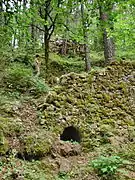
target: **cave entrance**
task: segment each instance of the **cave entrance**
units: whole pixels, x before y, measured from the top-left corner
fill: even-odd
[[[60,140],[67,141],[71,141],[80,143],[81,141],[81,134],[79,130],[75,127],[73,126],[68,126],[70,127],[66,127],[63,132],[60,136]]]

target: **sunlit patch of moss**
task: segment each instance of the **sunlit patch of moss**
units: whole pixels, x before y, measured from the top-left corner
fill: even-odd
[[[117,86],[117,89],[121,90],[124,94],[125,96],[128,92],[127,84],[123,82],[119,82],[121,83]]]
[[[3,133],[4,134],[7,136],[11,135],[9,136],[11,136],[15,133],[16,134],[20,134],[23,130],[23,128],[21,120],[19,119],[8,118],[0,117],[0,129]]]
[[[108,119],[103,119],[102,122],[104,124],[109,124],[113,126],[115,126],[115,122],[114,119],[110,118],[109,119],[107,118]]]
[[[53,141],[53,136],[50,132],[50,134],[46,132],[46,133],[42,131],[43,132],[37,133],[39,134],[33,133],[32,134],[25,136],[27,137],[22,138],[21,142],[22,146],[22,148],[21,153],[23,154],[27,154],[29,156],[42,157],[49,153],[50,151],[51,146]]]
[[[109,94],[105,93],[103,95],[104,101],[109,102],[111,100],[111,96]]]

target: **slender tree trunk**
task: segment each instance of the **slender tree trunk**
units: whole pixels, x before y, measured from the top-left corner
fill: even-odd
[[[31,42],[32,40],[33,52],[35,48],[35,30],[33,21],[32,19],[31,30]]]
[[[31,34],[31,38],[33,49],[34,52],[35,48],[35,33],[34,20],[32,16],[31,23],[32,21],[30,29]],[[33,7],[34,5],[32,0],[30,2],[30,6]],[[26,2],[25,0],[24,0],[23,3],[24,1],[24,6]]]
[[[0,3],[0,26],[3,26],[3,13],[2,15],[3,11],[3,5],[1,1]]]
[[[0,3],[0,13],[3,11],[2,0]]]
[[[73,41],[72,42],[73,53],[74,57],[77,53],[77,44],[75,40]]]
[[[45,27],[44,40],[45,56],[45,58],[46,70],[48,70],[49,56],[49,42],[48,35],[49,31],[48,33],[48,28]]]
[[[62,55],[66,55],[68,50],[67,43],[67,39],[63,39],[62,48],[61,53]]]
[[[13,50],[15,48],[16,44],[16,32],[15,30],[13,37]]]
[[[48,25],[44,25],[44,41],[45,53],[45,57],[46,71],[48,71],[49,56],[49,40],[50,42],[49,35],[49,30]],[[47,0],[45,3],[45,14],[44,19],[46,23],[48,20],[48,15],[50,8],[50,4],[51,0]]]
[[[26,10],[27,0],[23,0],[23,10],[25,11]]]
[[[113,39],[114,38],[108,37],[108,33],[106,27],[105,28],[106,24],[109,24],[108,19],[108,14],[106,14],[106,13],[102,11],[102,8],[100,4],[99,10],[101,23],[101,25],[103,33],[103,37],[104,53],[105,61],[105,65],[109,64],[113,61],[114,61],[115,51]],[[113,28],[111,27],[110,27],[108,28]]]
[[[87,28],[84,16],[84,6],[85,5],[81,4],[81,13],[82,21],[83,31],[84,45],[84,52],[85,64],[85,68],[86,72],[89,72],[91,68],[90,59],[90,53],[88,43],[88,41]]]
[[[8,7],[7,9],[7,4],[5,2],[4,6],[5,4],[5,12],[7,13],[4,13],[4,25],[8,25],[7,15]]]
[[[31,28],[31,34],[32,42],[34,42],[35,36],[34,29],[35,31],[34,26],[33,22],[32,21]]]

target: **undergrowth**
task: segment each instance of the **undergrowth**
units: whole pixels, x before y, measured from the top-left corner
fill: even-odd
[[[4,87],[7,91],[12,92],[27,93],[36,95],[48,92],[49,88],[47,84],[46,85],[45,80],[40,77],[38,77],[34,76],[33,72],[31,68],[29,68],[23,64],[19,63],[12,63],[5,71],[3,78],[2,77],[2,82],[1,87]]]

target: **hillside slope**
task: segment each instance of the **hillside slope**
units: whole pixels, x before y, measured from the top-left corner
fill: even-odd
[[[114,63],[101,71],[93,71],[89,74],[82,73],[82,74],[71,73],[61,76],[59,82],[48,94],[48,95],[37,100],[35,99],[29,100],[22,103],[21,100],[11,104],[10,109],[5,112],[1,111],[0,124],[0,153],[3,157],[10,154],[10,152],[15,151],[15,160],[24,163],[24,168],[25,170],[32,165],[32,163],[28,165],[28,163],[19,159],[33,160],[31,159],[39,160],[41,159],[40,163],[43,163],[42,158],[52,156],[52,145],[54,144],[63,131],[65,127],[72,126],[78,127],[82,137],[81,147],[84,158],[93,158],[93,152],[95,157],[99,155],[111,155],[118,154],[127,159],[133,160],[135,156],[134,147],[135,149],[135,64],[133,63],[123,61]],[[56,157],[60,158],[61,154],[57,155],[49,161],[49,165],[45,166],[46,160],[44,163],[44,168],[38,165],[39,169],[34,170],[38,175],[45,172],[47,175],[50,170],[56,175],[57,173],[52,166],[53,163],[56,167]],[[24,174],[25,179],[31,179],[27,174]],[[134,179],[135,175],[127,177],[130,179]],[[37,179],[31,175],[32,179]],[[87,175],[86,180],[90,178]],[[5,171],[2,169],[3,175]],[[77,178],[80,178],[78,173]],[[70,179],[73,179],[71,174]]]

